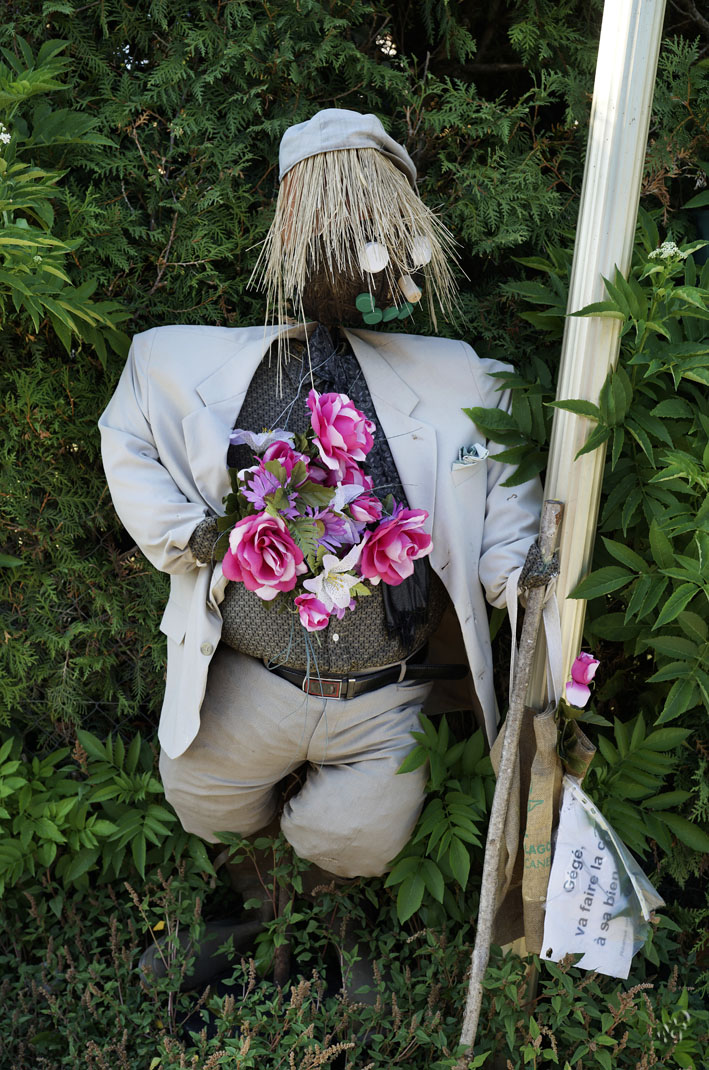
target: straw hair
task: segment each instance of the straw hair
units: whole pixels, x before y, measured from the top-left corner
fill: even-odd
[[[354,148],[317,153],[297,163],[284,177],[279,190],[275,214],[250,281],[266,291],[266,324],[288,322],[289,306],[296,318],[304,322],[303,296],[310,280],[319,276],[332,279],[335,288],[339,279],[361,279],[361,291],[380,289],[383,275],[394,303],[402,306],[405,299],[398,287],[398,278],[414,271],[424,273],[424,295],[435,327],[437,303],[446,316],[453,310],[456,288],[449,261],[455,261],[455,241],[445,225],[425,206],[403,173],[375,148]],[[359,253],[369,241],[382,244],[390,254],[387,268],[374,275],[360,270]],[[415,265],[415,241],[425,237],[433,253],[430,262],[422,268]],[[279,337],[279,367],[285,348]]]

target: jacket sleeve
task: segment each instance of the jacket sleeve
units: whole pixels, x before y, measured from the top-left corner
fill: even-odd
[[[135,336],[124,369],[112,398],[99,420],[103,465],[115,509],[122,523],[150,562],[162,572],[183,573],[200,567],[189,546],[190,535],[206,513],[204,506],[189,501],[180,490],[160,459],[151,428],[147,405],[149,360],[155,334],[151,331]]]
[[[528,551],[538,535],[542,501],[541,481],[537,477],[518,486],[506,487],[502,485],[516,470],[516,466],[496,461],[494,456],[504,450],[504,446],[489,441],[490,454],[487,463],[487,493],[483,535],[479,565],[479,575],[489,603],[498,608],[505,607],[507,580],[512,572],[523,565]],[[509,412],[511,407],[511,390],[498,392],[499,380],[489,377],[492,371],[509,370],[509,366],[494,360],[480,360],[470,349],[469,359],[478,361],[474,371],[482,396],[482,405],[488,408],[496,407]]]

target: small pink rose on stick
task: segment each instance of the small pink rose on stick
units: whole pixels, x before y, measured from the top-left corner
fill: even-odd
[[[570,705],[577,707],[584,707],[589,700],[591,692],[588,686],[593,679],[600,662],[589,653],[582,652],[577,656],[572,665],[571,672],[571,680],[566,683],[566,697]]]
[[[298,609],[301,624],[309,631],[318,631],[327,627],[330,615],[324,604],[312,593],[307,592],[296,597],[293,601]]]

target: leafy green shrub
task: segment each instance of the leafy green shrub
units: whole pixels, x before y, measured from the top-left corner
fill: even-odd
[[[67,896],[54,916],[46,897],[29,900],[26,925],[0,927],[1,994],[11,1016],[2,1038],[3,1065],[10,1070],[59,1070],[79,1064],[93,1070],[116,1066],[170,1068],[294,1066],[307,1070],[323,1065],[358,1070],[394,1064],[417,1070],[454,1070],[460,1026],[459,1011],[465,992],[470,933],[465,926],[439,930],[412,925],[402,934],[393,923],[394,900],[378,882],[322,894],[314,905],[299,899],[289,932],[293,977],[283,990],[257,975],[254,963],[234,955],[232,973],[206,992],[179,992],[179,984],[189,960],[176,947],[181,928],[197,936],[210,908],[198,879],[184,865],[177,870],[148,871],[140,895],[131,885],[103,886]],[[678,983],[676,970],[666,981],[619,984],[612,979],[579,972],[567,962],[543,966],[539,991],[532,1004],[524,1007],[527,963],[494,948],[486,980],[479,1046],[473,1066],[492,1065],[492,1052],[514,1069],[552,1064],[577,1068],[700,1067],[709,1035],[709,1015],[695,995]],[[338,950],[346,929],[375,961],[376,1003],[354,1003],[339,994]],[[139,953],[159,935],[168,964],[167,975],[139,984],[135,969]]]
[[[53,203],[64,198],[64,191],[57,185],[64,172],[39,168],[34,159],[46,146],[88,145],[112,145],[111,141],[96,132],[92,118],[64,108],[53,108],[41,98],[30,114],[30,102],[68,88],[58,78],[69,66],[68,58],[58,55],[65,49],[66,41],[44,41],[35,57],[26,41],[17,37],[18,55],[3,47],[4,63],[0,62],[0,107],[3,111],[3,149],[0,161],[0,209],[3,214],[3,231],[0,242],[4,262],[0,274],[0,323],[5,327],[12,311],[12,330],[38,333],[45,317],[70,355],[72,336],[87,341],[106,359],[106,340],[118,354],[126,356],[128,340],[116,325],[130,316],[117,301],[91,301],[97,282],[89,279],[75,288],[66,272],[65,260],[82,245],[82,237],[62,241],[51,233],[55,219]]]
[[[478,730],[468,739],[451,743],[447,719],[442,716],[437,727],[423,713],[420,717],[422,732],[412,733],[418,744],[402,764],[400,772],[409,772],[429,762],[430,776],[426,787],[427,801],[409,842],[398,855],[386,880],[386,887],[398,886],[397,913],[400,922],[405,922],[426,903],[427,908],[423,915],[429,925],[442,924],[447,917],[462,923],[476,911],[477,903],[465,894],[472,872],[478,875],[481,871],[488,812],[494,790],[494,777],[490,760],[486,754],[482,730]]]
[[[138,734],[127,748],[119,737],[102,743],[91,732],[79,731],[72,762],[67,747],[44,756],[23,759],[18,740],[8,739],[0,747],[0,894],[10,890],[36,892],[41,881],[54,880],[68,888],[87,888],[98,878],[117,879],[126,871],[126,850],[140,876],[144,878],[147,859],[152,865],[169,864],[186,853],[199,873],[213,873],[203,841],[180,830],[174,813],[164,805],[163,788],[154,771],[155,752]],[[63,894],[60,890],[52,901],[54,910],[60,910]]]

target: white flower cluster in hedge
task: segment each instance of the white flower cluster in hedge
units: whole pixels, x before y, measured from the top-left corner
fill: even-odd
[[[674,241],[664,241],[660,247],[649,253],[649,259],[655,259],[659,258],[664,259],[669,259],[673,257],[678,257],[685,260],[688,254],[682,251]]]

